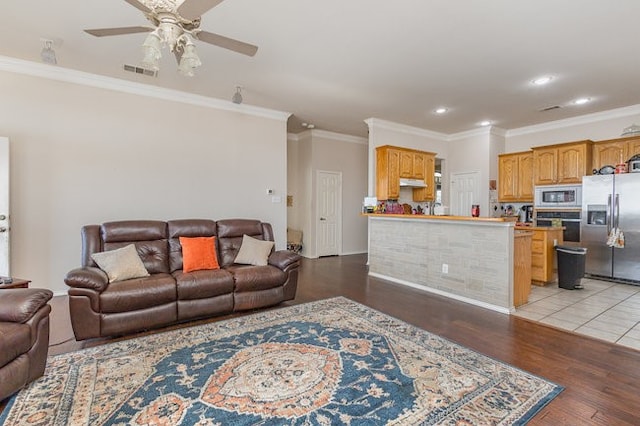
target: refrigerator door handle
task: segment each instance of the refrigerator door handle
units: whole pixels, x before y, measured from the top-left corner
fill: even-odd
[[[619,194],[616,194],[615,199],[615,209],[616,207],[615,216],[615,228],[619,228],[620,207],[619,202]]]
[[[610,194],[608,196],[607,203],[606,218],[607,230],[607,234],[608,236],[611,232],[612,206],[612,195]]]

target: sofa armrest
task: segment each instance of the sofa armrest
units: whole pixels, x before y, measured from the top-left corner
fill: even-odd
[[[71,271],[67,274],[64,280],[67,285],[71,287],[86,288],[102,292],[108,286],[108,277],[106,273],[100,269],[95,267],[86,267],[82,268],[78,268]]]
[[[45,289],[26,289],[21,288],[17,289],[6,289],[0,290],[0,321],[19,323],[24,323],[28,321],[51,299],[53,295],[52,291]]]
[[[276,267],[282,270],[285,270],[290,267],[290,266],[300,262],[301,256],[297,254],[290,251],[284,250],[272,252],[268,259],[268,264]]]

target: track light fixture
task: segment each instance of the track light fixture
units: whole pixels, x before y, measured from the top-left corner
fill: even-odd
[[[43,43],[43,47],[41,51],[41,60],[45,63],[56,65],[57,61],[56,54],[53,48],[54,42],[53,40],[45,39],[41,39]]]
[[[243,102],[243,98],[241,92],[242,87],[240,86],[236,86],[236,91],[233,96],[232,98],[232,102],[236,104],[240,104]]]

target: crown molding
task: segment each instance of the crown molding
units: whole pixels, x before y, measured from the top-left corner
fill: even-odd
[[[376,127],[408,134],[436,139],[446,141],[448,137],[446,134],[402,124],[380,119],[376,118],[369,118],[363,121],[368,125],[370,130],[374,126]]]
[[[505,133],[507,137],[518,136],[545,131],[555,130],[578,125],[581,125],[618,118],[622,118],[634,115],[640,115],[640,104],[630,106],[599,112],[584,115],[570,118],[553,121],[525,127],[509,130]]]
[[[448,141],[453,141],[465,139],[476,136],[480,136],[493,135],[503,137],[505,137],[507,131],[501,128],[493,126],[486,127],[460,132],[448,135],[446,139]]]
[[[0,71],[8,72],[92,87],[188,104],[221,110],[234,112],[286,122],[291,113],[242,104],[238,105],[230,101],[193,94],[177,90],[161,88],[156,86],[103,76],[56,66],[18,59],[0,55]]]
[[[345,134],[334,132],[318,129],[312,129],[310,134],[314,137],[319,137],[333,140],[342,142],[355,143],[359,144],[368,145],[368,138],[366,138]]]
[[[287,139],[293,141],[299,141],[303,139],[309,139],[313,137],[319,137],[333,140],[341,142],[354,143],[368,145],[368,139],[366,138],[351,135],[334,132],[318,129],[314,129],[310,130],[306,130],[302,132],[296,134],[292,133],[287,133]]]

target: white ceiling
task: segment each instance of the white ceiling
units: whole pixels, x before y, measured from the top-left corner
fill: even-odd
[[[145,77],[122,71],[123,64],[140,65],[144,34],[96,38],[82,32],[86,28],[95,28],[148,25],[143,13],[121,0],[3,1],[0,16],[0,55],[40,62],[41,37],[55,39],[58,66],[230,100],[237,84],[243,86],[243,98],[247,104],[294,113],[288,131],[298,132],[302,121],[315,124],[316,128],[365,137],[368,128],[363,120],[373,117],[449,134],[477,128],[480,121],[487,119],[500,128],[511,129],[640,103],[640,0],[230,0],[226,0],[202,16],[202,29],[260,46],[253,58],[200,42],[195,42],[203,64],[192,79],[180,76],[172,54],[164,52],[158,77]],[[546,73],[555,76],[551,84],[535,88],[530,81]],[[585,96],[593,99],[588,105],[574,106],[570,101]],[[443,104],[451,109],[447,115],[437,117],[432,111]],[[556,105],[562,108],[540,113],[541,109]]]

